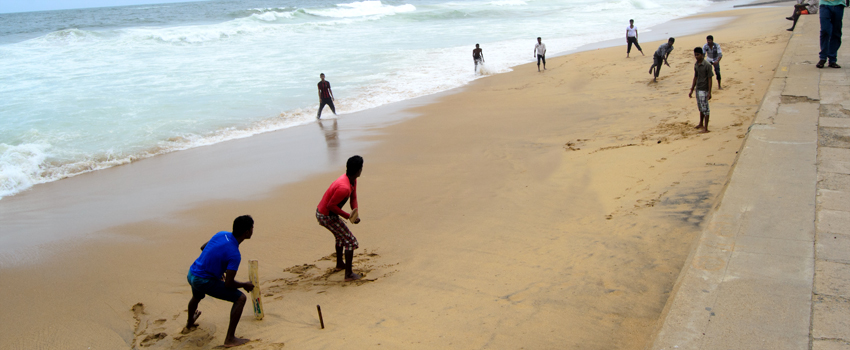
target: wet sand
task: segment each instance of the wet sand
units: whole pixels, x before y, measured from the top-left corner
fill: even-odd
[[[680,37],[656,84],[647,72],[659,42],[641,42],[646,55],[626,59],[623,46],[553,57],[542,74],[532,64],[474,82],[460,91],[434,96],[393,125],[382,126],[341,118],[335,132],[331,120],[293,132],[311,140],[300,153],[281,155],[280,163],[252,155],[279,147],[281,132],[161,157],[58,182],[73,183],[78,197],[93,193],[106,198],[93,208],[129,216],[141,211],[146,221],[108,226],[113,217],[92,215],[92,233],[55,244],[51,254],[35,262],[2,268],[0,348],[212,348],[222,345],[230,304],[208,298],[201,302],[200,329],[181,335],[190,293],[185,276],[201,245],[216,231],[229,229],[234,217],[250,213],[256,220],[254,237],[241,245],[243,264],[236,279],[247,280],[247,259],[259,259],[266,318],[257,322],[246,307],[236,335],[256,339],[242,348],[373,349],[493,348],[642,349],[652,337],[656,323],[706,214],[718,200],[745,135],[789,37],[786,7],[749,9],[700,15],[695,18],[733,17],[723,28],[710,31],[723,49],[723,90],[713,92],[710,134],[697,134],[696,100],[686,98],[693,74],[693,47],[703,45],[705,34]],[[350,226],[360,242],[354,270],[365,274],[362,282],[342,283],[342,273],[331,274],[333,237],[315,222],[314,209],[326,187],[344,171],[344,160],[356,151],[367,159],[358,190],[363,223]],[[273,176],[256,174],[257,169],[285,169],[316,160],[315,169],[338,162],[336,171],[303,174],[275,187]],[[130,173],[146,186],[143,200],[126,203],[113,199]],[[186,190],[197,176],[200,184],[219,181],[219,187]],[[66,195],[68,210],[55,209],[56,215],[73,215],[74,195]],[[326,329],[320,329],[315,305],[322,305]],[[176,195],[184,199],[180,205],[158,200]],[[50,225],[61,232],[61,221]]]

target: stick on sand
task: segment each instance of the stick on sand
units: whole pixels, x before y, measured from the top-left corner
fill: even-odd
[[[321,305],[317,305],[317,308],[320,321],[321,327],[323,329],[325,328],[324,325],[322,314],[320,306]]]

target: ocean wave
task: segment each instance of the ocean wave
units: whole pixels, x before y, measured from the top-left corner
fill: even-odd
[[[346,4],[338,4],[336,8],[316,9],[304,9],[304,12],[312,15],[324,17],[341,18],[394,15],[399,13],[412,12],[416,10],[415,6],[410,4],[398,5],[400,6],[385,5],[380,1],[370,0],[368,1],[355,2]]]
[[[17,145],[0,144],[0,199],[17,194],[36,185],[55,181],[94,171],[105,169],[172,152],[216,144],[221,142],[248,137],[263,133],[301,125],[314,121],[318,106],[283,111],[276,116],[254,122],[244,127],[225,127],[203,135],[191,134],[183,134],[159,141],[156,145],[129,152],[115,152],[109,149],[90,154],[75,150],[58,150],[48,142],[34,143],[24,143]]]
[[[292,12],[286,12],[269,11],[260,13],[254,14],[249,17],[256,19],[267,22],[272,22],[276,21],[280,19],[290,19],[294,17]]]
[[[490,4],[488,5],[503,6],[516,6],[527,5],[527,2],[524,0],[496,0],[498,1],[493,1],[487,4]]]
[[[612,1],[596,3],[596,4],[587,8],[591,11],[616,10],[626,10],[633,9],[638,10],[660,8],[661,6],[651,0],[615,0]]]
[[[26,144],[16,145],[0,144],[0,184],[0,198],[11,195],[36,184],[45,182],[40,180],[41,174],[41,168],[48,156],[49,144]]]
[[[57,43],[64,43],[85,42],[102,38],[104,34],[93,31],[77,29],[78,28],[70,28],[49,33],[41,37],[36,39],[44,42]]]

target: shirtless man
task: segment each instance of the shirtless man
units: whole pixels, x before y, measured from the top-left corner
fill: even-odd
[[[483,51],[480,47],[478,43],[477,45],[476,43],[475,48],[472,52],[472,56],[474,60],[475,68],[475,72],[478,72],[478,66],[479,64],[484,62]]]
[[[233,232],[222,231],[217,233],[206,243],[201,246],[202,253],[195,261],[190,268],[187,278],[192,290],[192,297],[188,305],[188,316],[186,330],[192,330],[199,325],[195,322],[201,313],[197,310],[199,302],[207,295],[233,303],[231,310],[229,324],[224,342],[224,347],[233,347],[248,343],[249,339],[235,337],[235,331],[241,316],[247,297],[237,289],[241,288],[248,292],[253,291],[254,285],[250,282],[239,282],[234,279],[241,261],[239,246],[243,241],[252,237],[254,222],[250,216],[245,215],[236,218],[233,223]]]

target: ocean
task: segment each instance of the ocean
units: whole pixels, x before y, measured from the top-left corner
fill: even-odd
[[[316,85],[322,72],[331,83],[340,119],[354,112],[455,88],[485,76],[509,71],[515,66],[534,61],[533,50],[537,36],[543,37],[549,56],[591,43],[623,37],[629,18],[641,29],[699,12],[712,3],[707,0],[488,0],[474,1],[412,0],[353,1],[329,0],[225,0],[117,7],[0,14],[0,198],[9,197],[40,184],[163,154],[314,122],[319,102]],[[485,67],[476,75],[470,53],[477,42],[484,49]],[[326,108],[322,119],[336,117]]]

